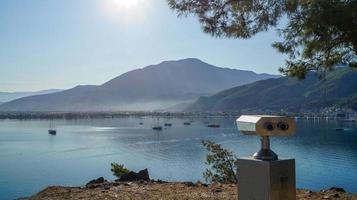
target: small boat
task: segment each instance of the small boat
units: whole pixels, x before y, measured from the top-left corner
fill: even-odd
[[[54,126],[53,118],[52,120],[51,118],[50,125],[50,130],[49,128],[48,133],[52,135],[56,135],[56,131],[57,132]]]
[[[49,132],[48,133],[52,135],[56,135],[56,130],[55,129],[51,129],[47,131]]]
[[[187,125],[191,125],[191,123],[189,122],[185,122],[182,124]]]
[[[152,127],[153,130],[161,131],[163,129],[159,122],[159,118],[157,118],[156,122]]]
[[[169,127],[173,126],[172,125],[171,123],[165,123],[164,126]]]
[[[161,131],[162,130],[162,126],[155,126],[151,128],[154,130]]]
[[[145,123],[141,122],[140,121],[139,125],[143,125]]]
[[[214,128],[220,128],[220,125],[218,124],[208,124],[207,127]]]
[[[336,128],[335,131],[344,131],[346,129],[342,128]]]

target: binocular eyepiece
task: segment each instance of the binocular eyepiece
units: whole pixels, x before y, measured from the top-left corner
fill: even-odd
[[[274,130],[274,126],[273,123],[269,122],[267,122],[263,125],[265,129],[269,131],[273,131]]]
[[[289,129],[289,124],[285,122],[280,122],[277,124],[277,128],[282,131],[285,131]]]
[[[282,122],[278,122],[276,125],[271,122],[268,122],[264,123],[263,127],[267,130],[270,131],[274,131],[276,129],[282,131],[287,131],[289,128],[289,124],[287,122],[281,121]]]

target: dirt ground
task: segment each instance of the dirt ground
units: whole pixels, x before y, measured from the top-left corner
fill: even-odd
[[[199,183],[195,184],[190,182],[188,183],[175,183],[143,182],[127,182],[115,183],[108,182],[100,184],[96,184],[85,187],[67,187],[53,186],[45,189],[34,196],[21,199],[36,200],[41,199],[45,200],[80,199],[103,200],[115,200],[119,199],[128,200],[142,199],[151,200],[196,200],[200,199],[211,200],[226,200],[237,199],[237,189],[236,185],[226,184],[216,184],[208,185]],[[357,195],[349,194],[338,189],[332,189],[315,192],[307,190],[299,190],[297,192],[297,199],[300,200],[330,199],[349,200],[357,200]]]

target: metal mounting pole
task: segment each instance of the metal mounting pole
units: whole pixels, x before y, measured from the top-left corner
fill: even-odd
[[[255,158],[255,159],[269,161],[278,160],[278,158],[277,154],[270,149],[270,140],[269,136],[261,136],[261,149],[252,156]]]

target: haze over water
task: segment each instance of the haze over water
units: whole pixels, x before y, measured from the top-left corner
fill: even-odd
[[[27,121],[9,120],[0,121],[0,156],[1,160],[0,171],[0,199],[10,199],[34,194],[49,185],[59,185],[78,186],[83,185],[90,180],[102,176],[110,180],[115,180],[110,171],[110,162],[120,162],[130,169],[137,171],[148,167],[151,179],[160,179],[170,181],[193,181],[202,180],[202,173],[206,167],[204,163],[206,152],[201,144],[201,140],[208,139],[221,144],[226,148],[230,149],[240,156],[248,156],[259,149],[259,138],[240,134],[234,126],[235,119],[225,118],[205,118],[195,119],[191,126],[184,126],[183,122],[191,119],[165,118],[160,119],[161,124],[168,122],[174,125],[160,132],[151,130],[151,126],[156,124],[156,118],[146,118],[116,118],[112,119],[56,120],[57,136],[51,136],[47,132],[50,123],[46,120],[31,120]],[[298,120],[298,131],[294,137],[272,138],[272,149],[281,157],[292,157],[296,158],[297,187],[317,190],[334,186],[345,188],[348,192],[357,192],[357,124],[322,120],[318,121]],[[221,129],[210,129],[205,126],[210,122],[221,123]],[[346,131],[339,132],[334,129],[345,127]],[[144,125],[138,125],[142,121]]]

